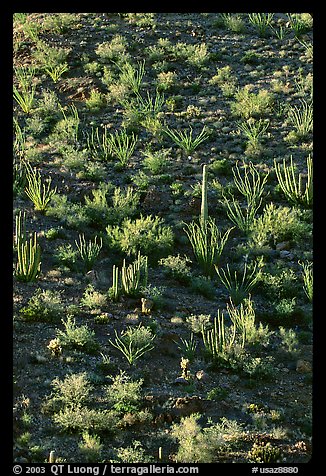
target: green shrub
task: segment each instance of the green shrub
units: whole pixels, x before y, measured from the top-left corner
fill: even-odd
[[[64,266],[68,266],[71,270],[75,270],[76,269],[76,265],[78,253],[73,247],[71,243],[68,243],[60,245],[54,250],[53,256],[56,262],[57,262],[64,265]],[[51,238],[46,237],[50,240]]]
[[[131,413],[137,411],[140,407],[142,399],[141,390],[143,383],[143,379],[133,381],[124,371],[120,371],[120,373],[113,378],[111,384],[106,387],[106,391],[107,401],[111,408],[119,414]]]
[[[205,330],[211,327],[212,323],[211,322],[211,315],[203,314],[199,314],[197,315],[193,314],[189,315],[191,316],[186,317],[186,322],[187,326],[189,326],[192,332],[196,334],[200,334],[204,328],[204,330]]]
[[[24,320],[30,321],[53,322],[57,321],[64,313],[64,309],[62,301],[61,292],[53,290],[43,290],[39,288],[35,292],[29,300],[27,305],[20,310],[20,314]]]
[[[116,454],[119,463],[130,463],[128,464],[140,463],[144,464],[153,462],[153,458],[151,455],[147,455],[140,441],[136,440],[132,440],[132,445],[125,447],[121,447],[116,450]]]
[[[199,294],[209,299],[213,299],[216,295],[216,289],[214,284],[210,277],[200,275],[192,278],[190,283],[190,287],[191,291],[197,294]]]
[[[168,257],[160,259],[159,264],[163,268],[163,272],[167,277],[171,277],[181,283],[186,284],[190,283],[191,277],[191,270],[189,266],[192,263],[190,259],[186,257],[182,257],[179,253],[178,255],[169,255]]]
[[[286,329],[280,325],[279,329],[279,333],[281,340],[281,347],[285,349],[288,352],[294,354],[298,351],[297,347],[299,342],[297,336],[296,332],[292,329]]]
[[[264,116],[272,112],[272,108],[274,101],[273,95],[268,91],[264,89],[259,90],[257,93],[251,92],[251,88],[248,84],[235,94],[235,100],[231,104],[231,110],[234,115],[245,119],[249,119],[250,117],[257,118]]]
[[[221,13],[218,22],[219,25],[220,23],[229,30],[235,33],[243,33],[245,30],[245,24],[244,20],[241,16],[240,14],[236,13],[235,14],[231,13]]]
[[[85,226],[89,224],[90,220],[86,213],[86,207],[80,203],[76,203],[69,201],[67,196],[63,195],[55,194],[52,198],[45,215],[58,218],[61,222],[66,224],[67,227],[76,228],[80,228],[84,229]]]
[[[58,408],[63,408],[67,407],[73,409],[79,408],[89,402],[90,398],[90,394],[93,388],[85,371],[77,374],[74,373],[66,376],[62,381],[57,376],[51,383],[53,391],[47,402],[47,407],[55,409]]]
[[[144,168],[149,172],[154,175],[163,174],[161,173],[167,172],[170,162],[168,157],[170,154],[170,149],[162,149],[158,151],[147,150],[143,152],[144,157],[143,164]]]
[[[259,246],[268,245],[272,247],[279,243],[287,241],[297,243],[311,235],[311,229],[308,223],[306,223],[301,219],[302,215],[298,209],[281,206],[275,206],[274,203],[268,203],[265,207],[261,216],[255,219],[255,221],[251,231],[250,242]]]
[[[111,61],[121,62],[122,63],[129,59],[129,55],[127,52],[127,39],[120,35],[116,35],[112,37],[111,41],[107,42],[103,42],[98,45],[95,52],[103,63],[108,63]]]
[[[189,416],[181,418],[180,423],[174,423],[172,426],[171,437],[178,441],[179,447],[177,452],[173,458],[176,463],[209,463],[218,462],[220,454],[241,438],[243,434],[242,427],[236,421],[223,418],[217,423],[210,422],[209,426],[202,428],[199,422],[200,415],[196,413]]]
[[[90,95],[85,101],[86,107],[92,112],[97,112],[101,109],[105,107],[106,104],[105,97],[101,92],[95,89],[90,90]]]
[[[84,433],[85,431],[90,432],[100,433],[100,432],[112,434],[115,430],[117,426],[118,420],[116,413],[108,410],[97,410],[84,407],[72,408],[66,407],[54,415],[53,418],[54,423],[64,432],[73,433]]]
[[[92,198],[85,196],[85,212],[89,218],[91,225],[95,227],[100,228],[105,225],[116,225],[121,224],[124,219],[134,216],[137,210],[140,198],[138,193],[131,187],[128,187],[124,190],[119,187],[114,188],[111,184],[101,183],[97,189],[92,190]],[[108,197],[110,193],[112,197]]]
[[[101,461],[101,452],[103,448],[103,444],[101,443],[100,438],[96,435],[92,435],[87,431],[82,432],[82,441],[78,445],[79,449],[84,461],[88,463],[96,463]]]
[[[271,442],[264,443],[266,442],[258,442],[260,441],[254,443],[251,449],[248,454],[248,457],[251,463],[280,463],[282,460],[282,453],[280,449],[276,447],[272,446]]]
[[[266,271],[261,273],[261,279],[259,285],[265,296],[272,300],[279,302],[283,298],[290,298],[296,296],[298,291],[298,278],[296,274],[293,269],[289,268],[282,269],[279,267],[273,267],[268,269],[271,271]]]
[[[129,256],[132,255],[137,256],[138,252],[144,255],[158,258],[169,252],[173,244],[174,235],[170,226],[164,224],[163,219],[159,217],[150,215],[145,217],[141,215],[140,219],[132,220],[127,218],[123,221],[121,226],[107,226],[106,230],[107,232],[109,245],[118,249]]]
[[[88,325],[84,325],[77,327],[75,319],[68,315],[66,321],[62,321],[64,326],[64,330],[57,330],[56,334],[61,346],[64,348],[77,350],[80,351],[84,351],[91,354],[96,352],[99,348],[99,344],[96,340],[95,336],[95,332],[89,329]]]
[[[91,310],[94,309],[99,309],[106,305],[107,303],[107,295],[95,290],[92,284],[88,285],[83,294],[83,296],[81,300],[81,305]]]

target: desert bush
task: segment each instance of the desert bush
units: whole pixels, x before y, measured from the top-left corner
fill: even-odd
[[[271,202],[265,206],[262,215],[255,219],[250,234],[250,242],[259,246],[268,245],[273,247],[278,243],[287,241],[299,243],[305,236],[305,239],[311,235],[311,230],[309,224],[302,219],[302,215],[298,209],[281,206],[276,206]]]
[[[86,208],[82,203],[69,201],[67,196],[57,193],[52,196],[51,201],[46,211],[46,215],[57,218],[68,227],[75,228],[79,228],[83,229],[88,223],[89,225],[90,220],[86,213]]]
[[[296,274],[293,269],[289,268],[283,269],[279,267],[272,267],[261,273],[261,277],[260,281],[259,286],[264,295],[271,300],[279,302],[283,298],[291,298],[297,295],[298,291],[298,278]]]
[[[235,33],[243,33],[246,29],[244,20],[241,16],[240,14],[226,13],[221,13],[217,23],[218,25],[220,24],[227,29]]]
[[[231,104],[231,112],[236,116],[241,117],[245,119],[254,118],[259,118],[265,116],[271,112],[274,100],[273,96],[268,90],[262,89],[256,93],[252,92],[249,84],[238,91],[235,95],[235,100]]]
[[[20,314],[25,320],[30,321],[54,322],[61,318],[64,313],[64,309],[61,292],[54,290],[47,289],[47,290],[42,289],[38,288],[29,300],[27,305],[20,310]]]
[[[145,217],[141,215],[137,220],[125,219],[120,226],[113,226],[109,225],[106,229],[107,233],[109,246],[116,248],[129,256],[132,255],[137,256],[138,252],[147,256],[159,258],[163,255],[169,252],[173,244],[174,235],[170,226],[164,224],[164,220],[158,217],[150,215]]]
[[[74,104],[70,105],[70,108],[66,107],[62,107],[59,103],[59,108],[63,119],[59,119],[54,126],[51,133],[48,138],[49,142],[57,144],[62,145],[62,142],[69,144],[77,145],[78,143],[80,127],[80,119],[78,111]],[[70,112],[69,116],[66,112]]]
[[[112,383],[106,387],[106,395],[107,401],[111,408],[119,414],[122,415],[130,412],[132,413],[140,409],[142,398],[142,391],[143,380],[132,380],[124,371],[119,371],[121,372],[112,379]]]
[[[208,299],[214,299],[216,296],[216,290],[215,285],[211,278],[208,276],[198,275],[200,276],[195,276],[191,278],[190,285],[190,290],[195,293],[203,296],[207,298]]]
[[[120,187],[115,187],[109,183],[101,183],[97,189],[92,190],[92,197],[85,197],[85,211],[92,225],[98,228],[107,225],[116,225],[121,224],[124,219],[134,216],[137,210],[140,198],[138,193],[131,187],[124,189]]]
[[[149,463],[153,462],[153,458],[151,455],[147,455],[145,450],[141,442],[137,440],[133,440],[132,445],[125,447],[121,447],[116,450],[116,455],[119,463],[127,463],[131,464],[138,463]]]
[[[103,42],[98,45],[95,51],[99,58],[103,63],[108,63],[111,61],[115,61],[119,63],[125,63],[129,58],[129,54],[127,51],[127,39],[120,35],[114,35],[111,40],[112,41],[107,42]]]
[[[79,449],[84,461],[88,463],[98,463],[101,459],[101,452],[103,448],[103,445],[100,440],[100,436],[90,434],[87,430],[82,433],[82,441],[80,441],[78,445]]]
[[[186,317],[186,323],[194,334],[200,334],[204,329],[204,331],[212,326],[211,317],[211,315],[205,314],[191,314],[190,316]]]
[[[102,410],[90,409],[86,407],[74,408],[67,407],[53,415],[53,421],[63,432],[72,433],[82,433],[86,432],[105,433],[112,434],[116,430],[118,419],[116,413],[108,410]]]
[[[173,458],[176,463],[210,463],[217,462],[220,452],[231,447],[240,439],[243,433],[242,426],[235,421],[222,418],[217,424],[210,421],[209,426],[203,428],[199,423],[200,414],[196,413],[189,416],[181,418],[180,423],[174,423],[172,426],[171,437],[178,441],[179,447],[177,452]]]
[[[64,330],[58,329],[56,335],[59,340],[60,345],[64,348],[87,352],[91,354],[97,352],[99,345],[95,337],[95,332],[89,329],[88,325],[77,326],[75,319],[68,315],[66,321],[62,320],[62,323],[64,327]]]
[[[161,258],[159,261],[159,265],[163,267],[163,272],[167,277],[171,277],[181,283],[188,284],[191,279],[191,270],[189,266],[192,263],[190,259],[185,256],[183,257],[179,254],[177,255],[170,255],[165,258]]]
[[[298,349],[298,345],[299,341],[298,342],[297,333],[292,329],[287,329],[281,326],[279,328],[279,335],[281,339],[281,347],[285,349],[288,353],[294,354],[296,353]]]
[[[90,394],[93,388],[92,384],[90,382],[86,372],[82,372],[77,374],[74,373],[66,376],[65,378],[61,380],[57,377],[51,381],[51,385],[53,389],[51,396],[47,399],[47,408],[49,409],[63,408],[67,407],[73,409],[78,408],[88,403],[90,399]]]
[[[144,75],[145,75],[145,62],[139,63],[137,68],[129,62],[127,62],[120,65],[118,63],[117,66],[120,72],[119,80],[119,84],[126,87],[135,94],[139,93]]]
[[[170,149],[163,149],[156,151],[152,151],[149,149],[143,152],[144,157],[143,162],[143,167],[149,172],[154,175],[158,175],[167,172],[170,162],[169,157],[170,153]]]
[[[282,453],[280,449],[274,446],[270,442],[264,443],[266,442],[258,442],[260,441],[254,443],[251,449],[248,453],[248,457],[250,462],[255,463],[280,463],[282,460]]]
[[[106,305],[107,303],[107,298],[106,294],[104,294],[96,290],[95,289],[90,283],[86,288],[83,294],[83,296],[80,302],[81,305],[91,310],[99,309]]]

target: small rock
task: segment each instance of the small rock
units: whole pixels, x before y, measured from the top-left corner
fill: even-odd
[[[287,259],[292,260],[294,256],[293,254],[286,250],[281,250],[280,253],[280,258],[283,259]]]
[[[144,314],[150,314],[154,303],[153,300],[152,300],[142,297],[141,299],[141,303],[142,307],[141,312]]]
[[[290,243],[291,242],[285,241],[283,242],[277,243],[276,246],[276,250],[280,251],[283,250],[289,250],[291,248]]]
[[[300,373],[307,373],[312,371],[312,367],[310,363],[311,362],[306,361],[302,359],[299,359],[297,362],[296,367],[296,371]]]
[[[180,385],[184,385],[184,384],[188,385],[189,383],[190,382],[186,379],[182,377],[178,377],[174,380],[174,384]]]
[[[181,397],[177,398],[173,407],[173,411],[176,415],[181,416],[188,416],[193,413],[203,413],[205,410],[205,402],[199,397],[195,396],[193,397]]]
[[[208,374],[203,370],[200,370],[196,372],[196,377],[199,381],[203,382],[207,382],[210,378]]]

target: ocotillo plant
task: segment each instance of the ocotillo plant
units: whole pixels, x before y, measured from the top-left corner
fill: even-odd
[[[274,164],[278,182],[287,199],[294,204],[300,204],[308,208],[313,206],[313,165],[311,156],[309,155],[306,160],[307,162],[307,179],[304,187],[301,173],[298,174],[298,177],[295,176],[295,166],[293,162],[293,158],[291,155],[290,165],[286,165],[284,158],[283,160],[283,164],[278,164],[274,159]]]

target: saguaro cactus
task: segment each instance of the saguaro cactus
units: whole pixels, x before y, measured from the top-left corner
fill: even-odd
[[[201,211],[201,218],[200,216],[201,225],[203,225],[207,222],[208,216],[208,212],[207,193],[207,164],[203,165],[203,169],[202,190]]]

